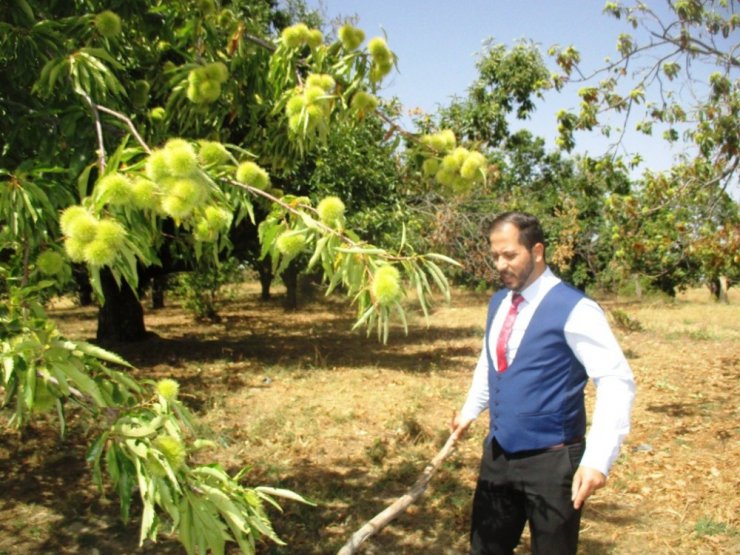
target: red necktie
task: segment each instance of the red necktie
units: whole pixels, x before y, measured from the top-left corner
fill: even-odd
[[[506,317],[497,341],[496,348],[498,371],[502,372],[506,370],[508,366],[506,355],[506,349],[509,338],[511,334],[514,322],[518,313],[518,307],[524,299],[521,294],[515,293],[512,297],[510,309]]]

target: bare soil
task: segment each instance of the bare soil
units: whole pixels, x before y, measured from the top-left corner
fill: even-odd
[[[341,298],[305,300],[298,312],[284,312],[279,295],[264,303],[253,286],[241,286],[222,307],[219,324],[198,323],[174,300],[167,308],[145,314],[151,338],[136,344],[106,345],[135,364],[138,378],[175,377],[181,384],[184,400],[215,433],[221,446],[207,455],[233,471],[248,465],[247,483],[291,488],[317,503],[316,508],[285,501],[283,514],[273,510],[274,525],[288,546],[262,545],[261,554],[334,554],[356,529],[408,489],[445,440],[450,416],[463,402],[479,350],[487,297],[458,290],[449,306],[438,306],[426,327],[422,318],[412,322],[408,337],[398,328],[386,346],[351,330],[353,311]],[[740,354],[740,321],[737,305],[715,305],[706,292],[696,290],[673,301],[602,301],[606,309],[618,308],[643,325],[643,331],[616,331],[635,373],[638,385],[632,432],[607,483],[588,503],[582,527],[581,554],[703,553],[740,553],[740,429],[738,418]],[[36,421],[22,436],[6,430],[0,438],[0,554],[57,553],[182,553],[180,545],[166,537],[138,548],[138,522],[120,523],[116,497],[98,493],[83,460],[90,431],[86,420],[72,413],[67,437],[60,441],[54,419]],[[468,520],[485,422],[479,422],[433,479],[423,499],[365,544],[365,554],[455,554],[466,553]],[[78,308],[63,299],[50,312],[71,338],[88,339],[95,335],[96,308]],[[529,552],[526,536],[518,552]]]

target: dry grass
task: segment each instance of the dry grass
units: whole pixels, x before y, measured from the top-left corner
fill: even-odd
[[[407,338],[397,332],[386,347],[349,331],[353,314],[340,301],[310,302],[298,313],[283,313],[278,301],[260,303],[255,288],[245,287],[222,311],[223,321],[217,325],[196,325],[176,306],[147,315],[147,326],[159,335],[135,346],[116,346],[137,365],[140,376],[174,375],[181,381],[186,400],[215,432],[223,447],[209,454],[231,469],[249,466],[248,482],[293,488],[318,503],[316,508],[286,502],[284,515],[273,513],[275,525],[289,547],[263,546],[263,554],[323,554],[336,552],[350,534],[408,488],[444,441],[450,415],[463,401],[480,347],[486,297],[459,291],[451,306],[437,309],[428,329],[416,324]],[[608,302],[642,324],[643,332],[617,333],[639,380],[633,431],[606,487],[589,502],[582,529],[582,554],[681,553],[724,553],[740,551],[740,484],[735,467],[738,456],[737,381],[740,356],[740,324],[736,306],[717,306],[702,292],[690,292],[673,303]],[[0,498],[0,553],[88,552],[93,546],[110,554],[134,551],[136,528],[115,523],[116,507],[100,502],[83,467],[71,463],[82,455],[82,430],[76,430],[79,441],[58,445],[53,435],[36,428],[25,445],[7,436],[0,446],[0,471],[15,483]],[[453,554],[466,552],[468,516],[486,422],[478,424],[433,480],[423,500],[366,543],[365,554]],[[95,311],[64,307],[54,311],[62,326],[74,337],[90,337],[94,334]],[[40,446],[58,450],[67,471],[51,480],[60,467],[33,451]],[[142,549],[147,553],[179,553],[177,545],[167,541]],[[27,469],[31,468],[42,484],[33,489]]]

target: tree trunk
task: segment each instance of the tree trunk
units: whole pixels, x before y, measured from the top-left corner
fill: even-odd
[[[661,291],[667,294],[669,297],[674,298],[676,297],[675,283],[670,277],[666,276],[661,276],[654,280],[653,281],[653,285],[657,287]]]
[[[81,306],[89,306],[93,304],[93,291],[89,280],[89,276],[85,266],[75,264],[73,267],[73,276],[78,288],[78,298]]]
[[[144,321],[143,309],[137,297],[124,279],[121,283],[121,287],[119,288],[111,272],[104,268],[100,273],[101,286],[104,296],[104,304],[100,307],[98,317],[97,341],[120,341],[129,342],[141,340],[147,337]]]
[[[635,289],[635,295],[637,299],[641,299],[642,297],[642,286],[639,275],[637,274],[633,274],[633,278]]]
[[[259,263],[258,268],[259,277],[261,285],[261,299],[264,301],[271,299],[270,289],[273,278],[270,259],[265,259]]]
[[[726,276],[719,276],[718,281],[718,292],[717,297],[718,301],[725,304],[729,304],[728,290],[728,280]]]
[[[281,277],[286,288],[285,310],[296,310],[298,305],[297,298],[297,294],[298,286],[297,279],[299,271],[299,267],[295,262],[291,262],[283,272],[282,271]]]
[[[167,274],[155,276],[152,280],[152,294],[151,303],[152,309],[160,309],[164,308],[164,298],[167,285]]]

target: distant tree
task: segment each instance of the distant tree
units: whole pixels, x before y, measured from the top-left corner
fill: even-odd
[[[665,2],[660,9],[641,2],[626,4],[607,1],[604,12],[631,25],[631,31],[618,35],[616,58],[592,72],[581,67],[579,52],[572,46],[550,49],[563,73],[552,78],[556,88],[567,82],[581,83],[579,110],[559,112],[559,145],[569,151],[576,143],[575,131],[599,130],[606,135],[615,137],[614,156],[629,125],[650,136],[662,128],[662,137],[671,144],[682,141],[686,149],[667,172],[647,172],[630,193],[609,199],[609,218],[614,221],[614,240],[618,255],[615,260],[625,274],[638,273],[650,277],[656,286],[670,295],[678,288],[702,278],[716,280],[716,270],[709,271],[704,261],[727,256],[726,246],[732,244],[738,216],[738,204],[727,196],[728,189],[737,185],[737,171],[740,160],[740,82],[735,75],[739,67],[737,32],[740,22],[735,3],[722,0],[680,0]],[[608,114],[622,115],[622,125],[616,128],[606,123]],[[731,270],[734,256],[730,256],[726,264],[710,264],[711,268]],[[628,163],[638,164],[642,157],[636,152]],[[713,256],[708,253],[713,247],[717,249]],[[698,261],[695,255],[698,251],[703,253]]]

